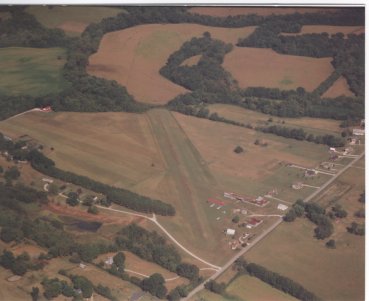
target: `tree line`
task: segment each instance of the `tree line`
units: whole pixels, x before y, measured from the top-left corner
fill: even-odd
[[[172,245],[168,245],[165,238],[164,238],[155,231],[148,231],[134,223],[133,223],[120,230],[117,235],[115,241],[118,246],[123,249],[127,249],[141,258],[151,262],[155,262],[157,264],[170,271],[177,273],[179,276],[187,278],[192,281],[198,281],[199,277],[199,268],[192,264],[183,263],[180,255]]]
[[[231,282],[239,276],[244,274],[249,275],[255,277],[277,289],[294,297],[300,300],[305,301],[320,301],[321,299],[298,283],[291,279],[269,270],[262,266],[254,263],[248,263],[245,259],[240,258],[235,261],[234,265],[238,273]]]
[[[78,186],[81,186],[87,189],[106,195],[107,203],[115,203],[133,210],[146,213],[154,213],[166,216],[167,215],[175,215],[175,208],[170,204],[165,203],[159,200],[152,199],[148,197],[142,196],[130,191],[120,188],[115,187],[95,181],[87,177],[78,175],[68,171],[64,171],[56,167],[54,161],[48,158],[35,148],[28,153],[27,160],[30,161],[32,167],[36,170],[46,175],[59,179],[63,181],[72,183]]]

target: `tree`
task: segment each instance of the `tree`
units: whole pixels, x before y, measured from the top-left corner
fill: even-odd
[[[97,212],[99,212],[97,207],[95,206],[90,206],[87,211],[88,213],[95,214],[95,215],[99,213]]]
[[[283,218],[285,222],[293,222],[296,218],[296,213],[294,209],[295,208],[291,208]]]
[[[244,151],[242,147],[241,146],[237,146],[234,150],[234,152],[238,154],[243,152]]]
[[[4,178],[8,181],[10,181],[18,179],[20,175],[20,173],[17,167],[15,166],[12,167],[5,171],[4,176]]]
[[[176,273],[180,276],[190,279],[192,281],[196,281],[199,277],[199,269],[196,265],[184,263],[180,264],[179,264],[176,269]]]
[[[37,301],[39,297],[39,288],[37,287],[32,287],[32,290],[30,294],[31,294],[32,300],[33,301]]]
[[[44,287],[44,295],[46,298],[46,299],[50,300],[60,295],[62,291],[62,285],[58,278],[53,278],[55,279],[45,279],[42,283]]]
[[[233,223],[238,223],[240,221],[240,217],[237,215],[233,217],[232,220]]]
[[[68,192],[68,197],[66,201],[66,203],[70,205],[71,206],[77,206],[79,203],[78,198],[78,194],[74,192],[70,192],[69,194]]]
[[[21,229],[9,227],[3,227],[1,230],[0,236],[1,240],[7,243],[15,240],[19,240],[23,238],[23,233]]]
[[[113,258],[113,262],[118,266],[116,267],[123,268],[124,268],[125,258],[125,256],[123,252],[118,252]]]
[[[336,245],[335,240],[331,239],[332,240],[327,241],[326,246],[327,248],[334,249],[336,248]]]
[[[295,212],[297,217],[299,217],[303,216],[304,212],[305,212],[305,208],[302,206],[298,204],[295,204],[293,207],[293,208]]]
[[[0,258],[0,262],[3,267],[7,269],[9,269],[13,266],[15,262],[15,258],[12,252],[10,251],[5,250]]]
[[[17,275],[21,276],[25,274],[27,271],[27,262],[23,260],[21,260],[17,258],[17,259],[13,265],[11,269],[14,274]]]

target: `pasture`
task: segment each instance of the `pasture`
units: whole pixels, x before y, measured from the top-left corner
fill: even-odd
[[[213,38],[219,39],[229,43],[236,43],[238,38],[246,36],[250,34],[254,31],[255,27],[234,28],[227,28],[213,27],[194,24],[152,24],[148,25],[141,25],[118,31],[112,32],[105,34],[100,44],[97,52],[90,57],[87,69],[89,74],[116,81],[126,87],[129,93],[139,101],[157,104],[164,104],[178,95],[187,91],[186,89],[161,76],[159,73],[160,68],[164,66],[169,56],[174,52],[179,49],[184,42],[194,37],[198,37],[207,31],[211,34]]]
[[[259,87],[278,88],[284,90],[295,89],[302,86],[307,91],[312,91],[334,71],[334,69],[330,62],[333,58],[312,58],[308,57],[279,54],[271,49],[267,49],[243,47],[235,47],[231,52],[225,55],[223,66],[227,71],[231,73],[238,82],[241,88],[254,87]]]
[[[322,97],[327,98],[333,98],[344,95],[345,96],[353,97],[354,95],[355,94],[351,91],[346,79],[342,76],[338,78],[334,83],[322,96]]]
[[[188,10],[193,13],[221,17],[254,14],[262,16],[266,16],[274,14],[279,15],[299,13],[313,13],[322,12],[337,11],[337,9],[318,7],[250,7],[242,6],[234,7],[221,6],[217,7],[203,6],[196,7],[192,7]]]
[[[324,119],[308,117],[294,118],[283,117],[274,116],[232,105],[224,104],[212,104],[207,106],[210,112],[211,113],[215,113],[227,119],[246,124],[250,124],[253,126],[262,126],[277,125],[289,127],[301,128],[310,133],[319,134],[339,134],[343,130],[339,127],[340,121],[329,119]]]
[[[46,6],[34,5],[26,8],[26,12],[27,12],[35,16],[40,23],[46,27],[53,28],[58,28],[64,30],[68,36],[76,36],[81,34],[90,23],[96,23],[104,18],[116,16],[117,14],[126,12],[123,9],[115,7],[81,6],[51,6],[53,5]]]
[[[26,48],[10,47],[0,49],[0,76],[2,80],[0,82],[0,93],[12,95],[24,95],[39,96],[59,92],[65,87],[66,83],[62,76],[62,68],[65,62],[65,50],[60,48]]]

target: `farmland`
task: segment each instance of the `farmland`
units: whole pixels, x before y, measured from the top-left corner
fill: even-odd
[[[330,9],[324,8],[324,9],[317,7],[316,8],[310,7],[272,7],[274,8],[266,7],[241,7],[243,6],[235,7],[223,7],[194,7],[190,8],[190,12],[199,14],[222,17],[231,16],[250,14],[254,14],[262,16],[267,16],[273,14],[278,15],[298,13],[312,13],[322,11],[336,11],[336,9]]]
[[[58,28],[64,30],[67,35],[73,36],[80,35],[89,24],[94,22],[98,23],[101,19],[114,16],[120,13],[125,13],[123,9],[112,7],[101,7],[69,6],[29,6],[25,11],[35,16],[40,23],[49,28]]]
[[[2,79],[0,83],[0,93],[12,95],[27,95],[38,96],[47,94],[60,92],[65,86],[65,82],[62,76],[62,67],[65,62],[65,50],[60,48],[48,48],[44,49],[32,48],[14,48],[0,48],[0,76]]]
[[[349,88],[349,86],[346,79],[342,76],[335,82],[334,83],[322,96],[323,97],[332,98],[337,97],[342,95],[347,96],[354,96],[354,94]]]
[[[333,67],[330,63],[332,58],[314,58],[298,56],[278,54],[271,49],[266,49],[242,47],[236,47],[224,57],[223,67],[229,71],[238,82],[241,88],[254,87],[261,87],[278,88],[284,90],[295,89],[302,86],[307,91],[312,91],[334,71]],[[248,69],[248,73],[243,71]]]
[[[160,68],[164,66],[170,54],[179,49],[184,42],[196,36],[200,36],[207,31],[211,34],[213,38],[219,39],[229,43],[236,43],[239,37],[243,37],[250,34],[254,31],[255,27],[234,28],[222,28],[205,26],[193,24],[151,24],[149,25],[141,25],[118,31],[105,34],[101,42],[97,53],[93,54],[89,60],[90,63],[87,69],[88,73],[96,76],[114,80],[127,87],[128,92],[134,96],[139,101],[157,104],[164,104],[179,94],[186,92],[186,89],[173,83],[160,75],[159,72]]]

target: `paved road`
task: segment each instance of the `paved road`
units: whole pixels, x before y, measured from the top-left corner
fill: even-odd
[[[190,298],[203,289],[205,282],[211,280],[215,280],[219,276],[234,263],[237,259],[243,255],[261,240],[267,235],[275,229],[283,220],[281,217],[278,221],[271,226],[250,244],[250,245],[243,249],[238,253],[231,259],[218,271],[214,274],[207,280],[203,283],[198,286],[193,290],[189,294],[186,298],[182,298],[181,301],[185,301],[190,300]],[[359,160],[364,156],[365,152],[363,152],[335,175],[323,185],[309,196],[303,200],[307,202],[315,197],[333,182],[338,177]]]
[[[214,280],[219,276],[234,263],[237,259],[243,255],[259,242],[261,240],[277,227],[283,220],[284,219],[280,218],[274,223],[270,227],[263,231],[261,235],[255,238],[251,244],[241,250],[228,261],[223,267],[210,277],[207,281],[212,280]],[[204,288],[204,282],[197,287],[189,293],[189,295],[185,298],[180,299],[183,301],[188,300],[193,296]]]

